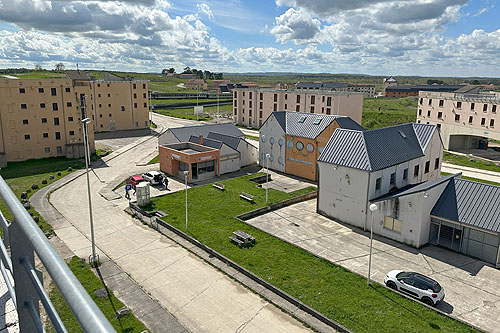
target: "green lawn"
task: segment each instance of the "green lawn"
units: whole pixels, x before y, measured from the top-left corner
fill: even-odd
[[[500,183],[495,182],[481,179],[470,177],[465,176],[461,176],[461,178],[468,180],[469,180],[482,183],[498,186],[500,186]],[[451,175],[451,173],[443,172],[441,172],[441,176],[446,176]]]
[[[443,161],[451,164],[480,169],[498,172],[500,172],[500,167],[491,162],[487,162],[473,159],[467,156],[460,155],[454,154],[450,152],[443,152]]]
[[[156,155],[152,160],[148,162],[148,164],[152,164],[159,163],[159,155]]]
[[[61,157],[56,158],[34,159],[21,162],[9,162],[7,167],[0,170],[0,174],[5,180],[19,200],[21,193],[29,189],[32,191],[28,194],[28,198],[32,196],[37,190],[31,190],[31,185],[36,184],[42,188],[65,176],[71,172],[67,170],[69,166],[74,170],[78,169],[84,166],[84,161],[77,159],[68,159]],[[52,233],[52,228],[32,207],[28,210],[40,218],[38,224],[42,231]],[[0,198],[0,209],[7,219],[11,219],[12,215],[5,204]],[[42,184],[43,179],[47,179],[47,184]],[[61,176],[57,176],[57,171],[61,171]],[[53,180],[48,179],[50,175],[54,176]]]
[[[422,332],[426,331],[463,332],[473,331],[470,327],[447,317],[403,297],[377,284],[367,288],[365,277],[352,273],[337,265],[316,257],[305,251],[237,220],[236,215],[265,206],[265,189],[257,188],[255,183],[247,181],[252,175],[224,181],[226,190],[222,192],[209,185],[188,189],[188,200],[189,234],[210,247],[248,269],[269,282],[350,329],[356,332]],[[185,192],[181,191],[152,199],[151,209],[161,209],[169,214],[164,220],[184,231],[185,216],[184,209]],[[241,249],[229,242],[228,237],[236,230],[241,230],[254,236],[257,242],[253,248]],[[270,203],[278,202],[313,190],[313,187],[293,193],[285,193],[273,189],[269,190]],[[256,196],[254,205],[238,197],[242,191]]]
[[[365,98],[363,105],[363,114],[362,125],[367,129],[373,129],[411,122],[415,122],[417,113],[417,100],[414,98]]]
[[[110,297],[102,299],[95,296],[94,291],[104,287],[103,283],[92,271],[90,267],[86,264],[84,260],[74,256],[68,264],[68,266],[109,321],[113,326],[117,332],[125,332],[129,333],[136,332],[141,332],[147,329],[131,312],[117,320],[115,317],[115,311],[123,307],[123,305],[113,294],[110,290]],[[52,283],[52,288],[50,292],[50,298],[62,320],[68,332],[83,332],[76,319],[64,300],[57,288]],[[55,332],[54,328],[50,326],[49,332]]]
[[[17,77],[20,79],[24,78],[28,79],[37,78],[66,78],[66,74],[64,73],[55,72],[47,71],[31,71],[33,72],[14,74],[11,75]]]

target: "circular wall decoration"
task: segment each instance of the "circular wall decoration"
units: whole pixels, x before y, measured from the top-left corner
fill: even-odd
[[[291,149],[292,147],[293,149],[293,144],[294,146],[293,141],[294,140],[290,139],[287,141],[287,147]]]
[[[274,156],[271,154],[269,158],[269,159],[272,163],[274,160]]]
[[[300,141],[299,140],[296,144],[296,148],[300,151],[304,148],[304,146],[302,142]]]
[[[278,143],[281,147],[282,146],[284,145],[284,141],[281,137],[278,141]]]
[[[278,159],[278,163],[281,164],[283,164],[283,158],[280,156]]]
[[[264,135],[261,136],[261,140],[264,144],[266,141],[266,136]]]
[[[307,144],[306,148],[308,152],[312,153],[314,150],[314,146],[311,144]]]
[[[269,141],[272,146],[275,142],[274,136],[273,138],[272,136],[269,140]]]
[[[261,159],[264,160],[265,158],[265,153],[261,153]]]

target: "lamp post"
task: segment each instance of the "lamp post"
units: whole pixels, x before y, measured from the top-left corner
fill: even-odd
[[[90,184],[89,175],[89,158],[90,150],[89,152],[88,132],[88,128],[87,124],[91,122],[91,118],[86,118],[82,120],[82,128],[83,132],[85,149],[86,175],[87,182],[88,198],[89,214],[90,222],[91,240],[92,250],[91,259],[89,260],[91,265],[96,264],[98,262],[95,249],[95,242],[94,229],[92,209],[91,196]]]
[[[369,207],[370,212],[371,210],[371,217],[372,221],[371,221],[370,240],[370,244],[369,261],[368,274],[367,279],[368,283],[367,281],[368,287],[370,284],[371,266],[372,252],[373,236],[374,212],[378,210],[378,206],[376,204],[371,204]]]
[[[189,171],[185,170],[187,171],[184,171],[185,181],[185,220],[186,218],[185,225],[186,223],[185,227],[186,233],[188,230],[188,214],[187,197],[187,192],[188,188],[187,187],[188,181],[188,177]]]
[[[269,176],[268,167],[268,163],[270,156],[269,152],[268,154],[267,152],[265,156],[266,158],[266,205],[268,202],[268,174]]]

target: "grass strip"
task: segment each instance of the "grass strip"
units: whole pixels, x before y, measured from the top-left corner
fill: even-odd
[[[500,186],[500,183],[495,182],[481,179],[477,178],[469,177],[465,176],[461,176],[462,179],[470,180],[473,181],[488,184],[498,186]],[[441,176],[446,176],[451,175],[451,173],[443,172],[441,172]]]
[[[468,167],[485,170],[491,171],[500,172],[500,166],[495,165],[495,163],[475,159],[468,156],[460,155],[445,151],[443,154],[443,161],[451,164]]]
[[[259,230],[236,219],[236,215],[265,206],[265,189],[259,188],[248,179],[256,175],[251,175],[220,182],[225,184],[225,191],[220,191],[209,185],[188,189],[188,234],[305,303],[355,332],[469,332],[474,330],[465,324],[440,314],[416,302],[407,299],[377,284],[372,287],[366,287],[366,279],[326,260],[314,256],[306,251]],[[153,198],[149,210],[162,210],[170,214],[163,220],[184,231],[185,215],[185,192],[181,191],[160,197]],[[235,230],[241,230],[254,236],[257,242],[253,248],[241,249],[229,242],[228,238]],[[269,203],[275,203],[315,190],[311,187],[295,192],[287,193],[269,188]],[[239,198],[241,191],[255,196],[254,204]]]

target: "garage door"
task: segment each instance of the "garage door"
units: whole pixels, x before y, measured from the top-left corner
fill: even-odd
[[[473,229],[464,227],[464,231],[462,248],[462,252],[469,255],[476,257],[486,262],[493,264],[497,264],[497,258],[498,250],[500,242],[499,236]]]

